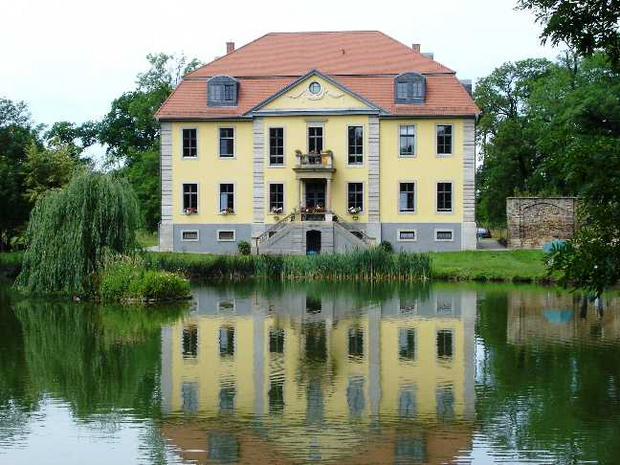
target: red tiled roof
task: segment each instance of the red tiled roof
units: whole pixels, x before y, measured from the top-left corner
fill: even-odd
[[[390,115],[401,116],[409,115],[416,116],[472,116],[480,111],[451,70],[376,30],[355,32],[311,33],[274,33],[268,34],[231,53],[200,68],[187,76],[156,113],[158,119],[173,119],[232,118],[241,116],[254,107],[312,69],[316,69],[384,110]],[[427,74],[425,103],[405,105],[394,103],[394,76],[409,71]],[[226,74],[236,77],[239,81],[238,105],[234,107],[207,107],[207,78],[218,74]]]
[[[410,71],[421,73],[452,73],[453,71],[379,31],[344,31],[340,32],[278,33],[269,33],[226,55],[190,73],[191,77],[205,76],[209,77],[219,74],[225,74],[236,77],[251,76],[301,76],[311,69],[318,69],[329,75],[394,74]]]

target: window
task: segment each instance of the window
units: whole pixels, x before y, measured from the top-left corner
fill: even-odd
[[[226,183],[224,184],[220,184],[220,213],[234,213],[235,208],[234,201],[234,184]]]
[[[315,95],[320,93],[321,91],[321,87],[320,83],[316,82],[313,82],[309,85],[309,89],[310,93],[315,94]]]
[[[437,185],[437,212],[452,212],[452,182],[438,182]]]
[[[271,328],[269,334],[269,353],[277,353],[281,354],[284,353],[284,345],[285,333],[283,329]]]
[[[238,83],[234,78],[224,75],[218,75],[210,79],[207,84],[208,88],[207,97],[207,105],[212,107],[237,106]]]
[[[197,382],[190,382],[184,381],[181,385],[182,410],[187,413],[197,413],[199,406],[198,397],[199,387]]]
[[[278,214],[284,211],[284,184],[269,184],[269,210],[271,213]]]
[[[451,330],[441,330],[437,332],[437,356],[442,359],[450,359],[453,355],[453,334]]]
[[[199,231],[197,230],[183,230],[181,240],[184,241],[198,241],[199,239]]]
[[[219,352],[221,357],[227,356],[231,356],[235,354],[234,345],[235,331],[234,327],[230,326],[224,326],[220,328],[219,335]]]
[[[226,84],[228,85],[224,85],[224,100],[228,102],[230,102],[234,100],[234,85],[230,84]]]
[[[413,242],[417,240],[416,234],[416,230],[399,230],[398,233],[398,241],[402,241],[404,242],[409,241]]]
[[[219,156],[222,158],[234,158],[234,128],[219,128],[219,143],[220,151]]]
[[[183,193],[183,213],[187,214],[196,213],[198,212],[198,184],[194,183],[188,183],[182,185]]]
[[[437,126],[437,155],[452,155],[452,125],[448,124],[441,124]]]
[[[425,80],[424,76],[414,73],[405,73],[395,77],[395,88],[394,92],[395,96],[395,103],[400,104],[408,104],[423,103],[424,101],[425,87]]]
[[[322,310],[322,302],[320,298],[310,297],[312,296],[307,296],[306,299],[306,313],[311,314],[320,314]]]
[[[438,241],[453,241],[453,231],[451,230],[436,230],[435,233],[435,240]]]
[[[234,385],[227,384],[227,385],[221,387],[219,395],[219,404],[220,414],[234,414],[234,406],[236,394],[236,389]]]
[[[323,149],[323,127],[319,126],[312,126],[308,128],[308,149],[309,153],[320,153]]]
[[[404,213],[411,213],[415,212],[415,182],[405,182],[403,183],[399,183],[399,212]]]
[[[270,382],[270,388],[268,393],[269,403],[269,411],[272,413],[279,413],[283,411],[284,405],[284,397],[283,393],[284,381],[283,379],[272,379]]]
[[[363,126],[352,126],[348,128],[348,163],[352,165],[359,165],[363,164]]]
[[[436,303],[436,312],[438,315],[442,315],[446,316],[448,315],[452,315],[453,311],[453,304],[451,300],[440,300],[438,299]]]
[[[412,387],[404,387],[399,390],[399,400],[398,413],[399,419],[414,419],[417,413],[417,405],[415,392]]]
[[[351,327],[349,330],[348,346],[349,350],[349,357],[356,358],[363,357],[364,353],[364,334],[362,329],[358,327]]]
[[[415,349],[415,329],[409,328],[400,328],[398,338],[399,352],[399,356],[400,360],[407,360],[411,361],[415,360],[416,356]]]
[[[405,315],[413,315],[417,314],[417,300],[413,299],[409,299],[401,298],[399,308],[400,314]]]
[[[224,242],[228,242],[236,240],[235,239],[235,231],[233,230],[221,230],[219,231],[218,232],[218,241]]]
[[[355,376],[354,377],[350,377],[346,393],[349,412],[352,417],[358,417],[362,414],[365,407],[364,382],[364,377]]]
[[[218,302],[217,306],[219,314],[220,313],[233,313],[235,310],[235,301],[233,300],[222,300]]]
[[[348,183],[348,209],[349,213],[356,214],[362,212],[364,208],[364,200],[363,183]]]
[[[436,394],[436,403],[437,419],[444,422],[451,422],[454,418],[454,412],[455,400],[452,384],[442,384],[437,387]]]
[[[198,352],[198,327],[195,325],[184,326],[182,333],[182,355],[184,359],[193,359],[197,358]]]
[[[270,165],[284,165],[284,128],[269,128],[269,150],[270,156],[269,161]]]
[[[213,462],[226,463],[230,464],[239,462],[239,445],[235,437],[231,433],[214,432],[212,433],[208,433],[208,459]]]
[[[415,156],[415,125],[405,125],[399,127],[399,136],[400,156]]]
[[[197,129],[193,128],[189,129],[182,129],[182,156],[185,158],[193,158],[197,157]]]

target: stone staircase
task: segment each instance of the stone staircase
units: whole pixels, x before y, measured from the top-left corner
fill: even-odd
[[[283,254],[306,255],[306,239],[308,231],[319,231],[321,235],[321,253],[341,253],[358,249],[365,249],[375,244],[375,240],[367,235],[364,231],[334,215],[332,221],[301,221],[301,215],[293,213],[287,216],[256,238],[253,251],[258,254]]]

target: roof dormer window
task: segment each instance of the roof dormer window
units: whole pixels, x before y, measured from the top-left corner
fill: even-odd
[[[423,103],[425,96],[425,77],[416,73],[405,73],[395,77],[395,103],[402,104]]]
[[[207,105],[211,107],[232,106],[236,106],[238,98],[238,81],[229,76],[223,75],[220,75],[210,78],[207,84],[208,88],[208,98]]]

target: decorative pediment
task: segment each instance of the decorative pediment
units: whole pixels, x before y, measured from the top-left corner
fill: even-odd
[[[297,79],[259,104],[248,112],[249,114],[312,113],[350,112],[357,113],[380,113],[381,109],[357,94],[351,91],[331,77],[324,75],[315,69]]]

